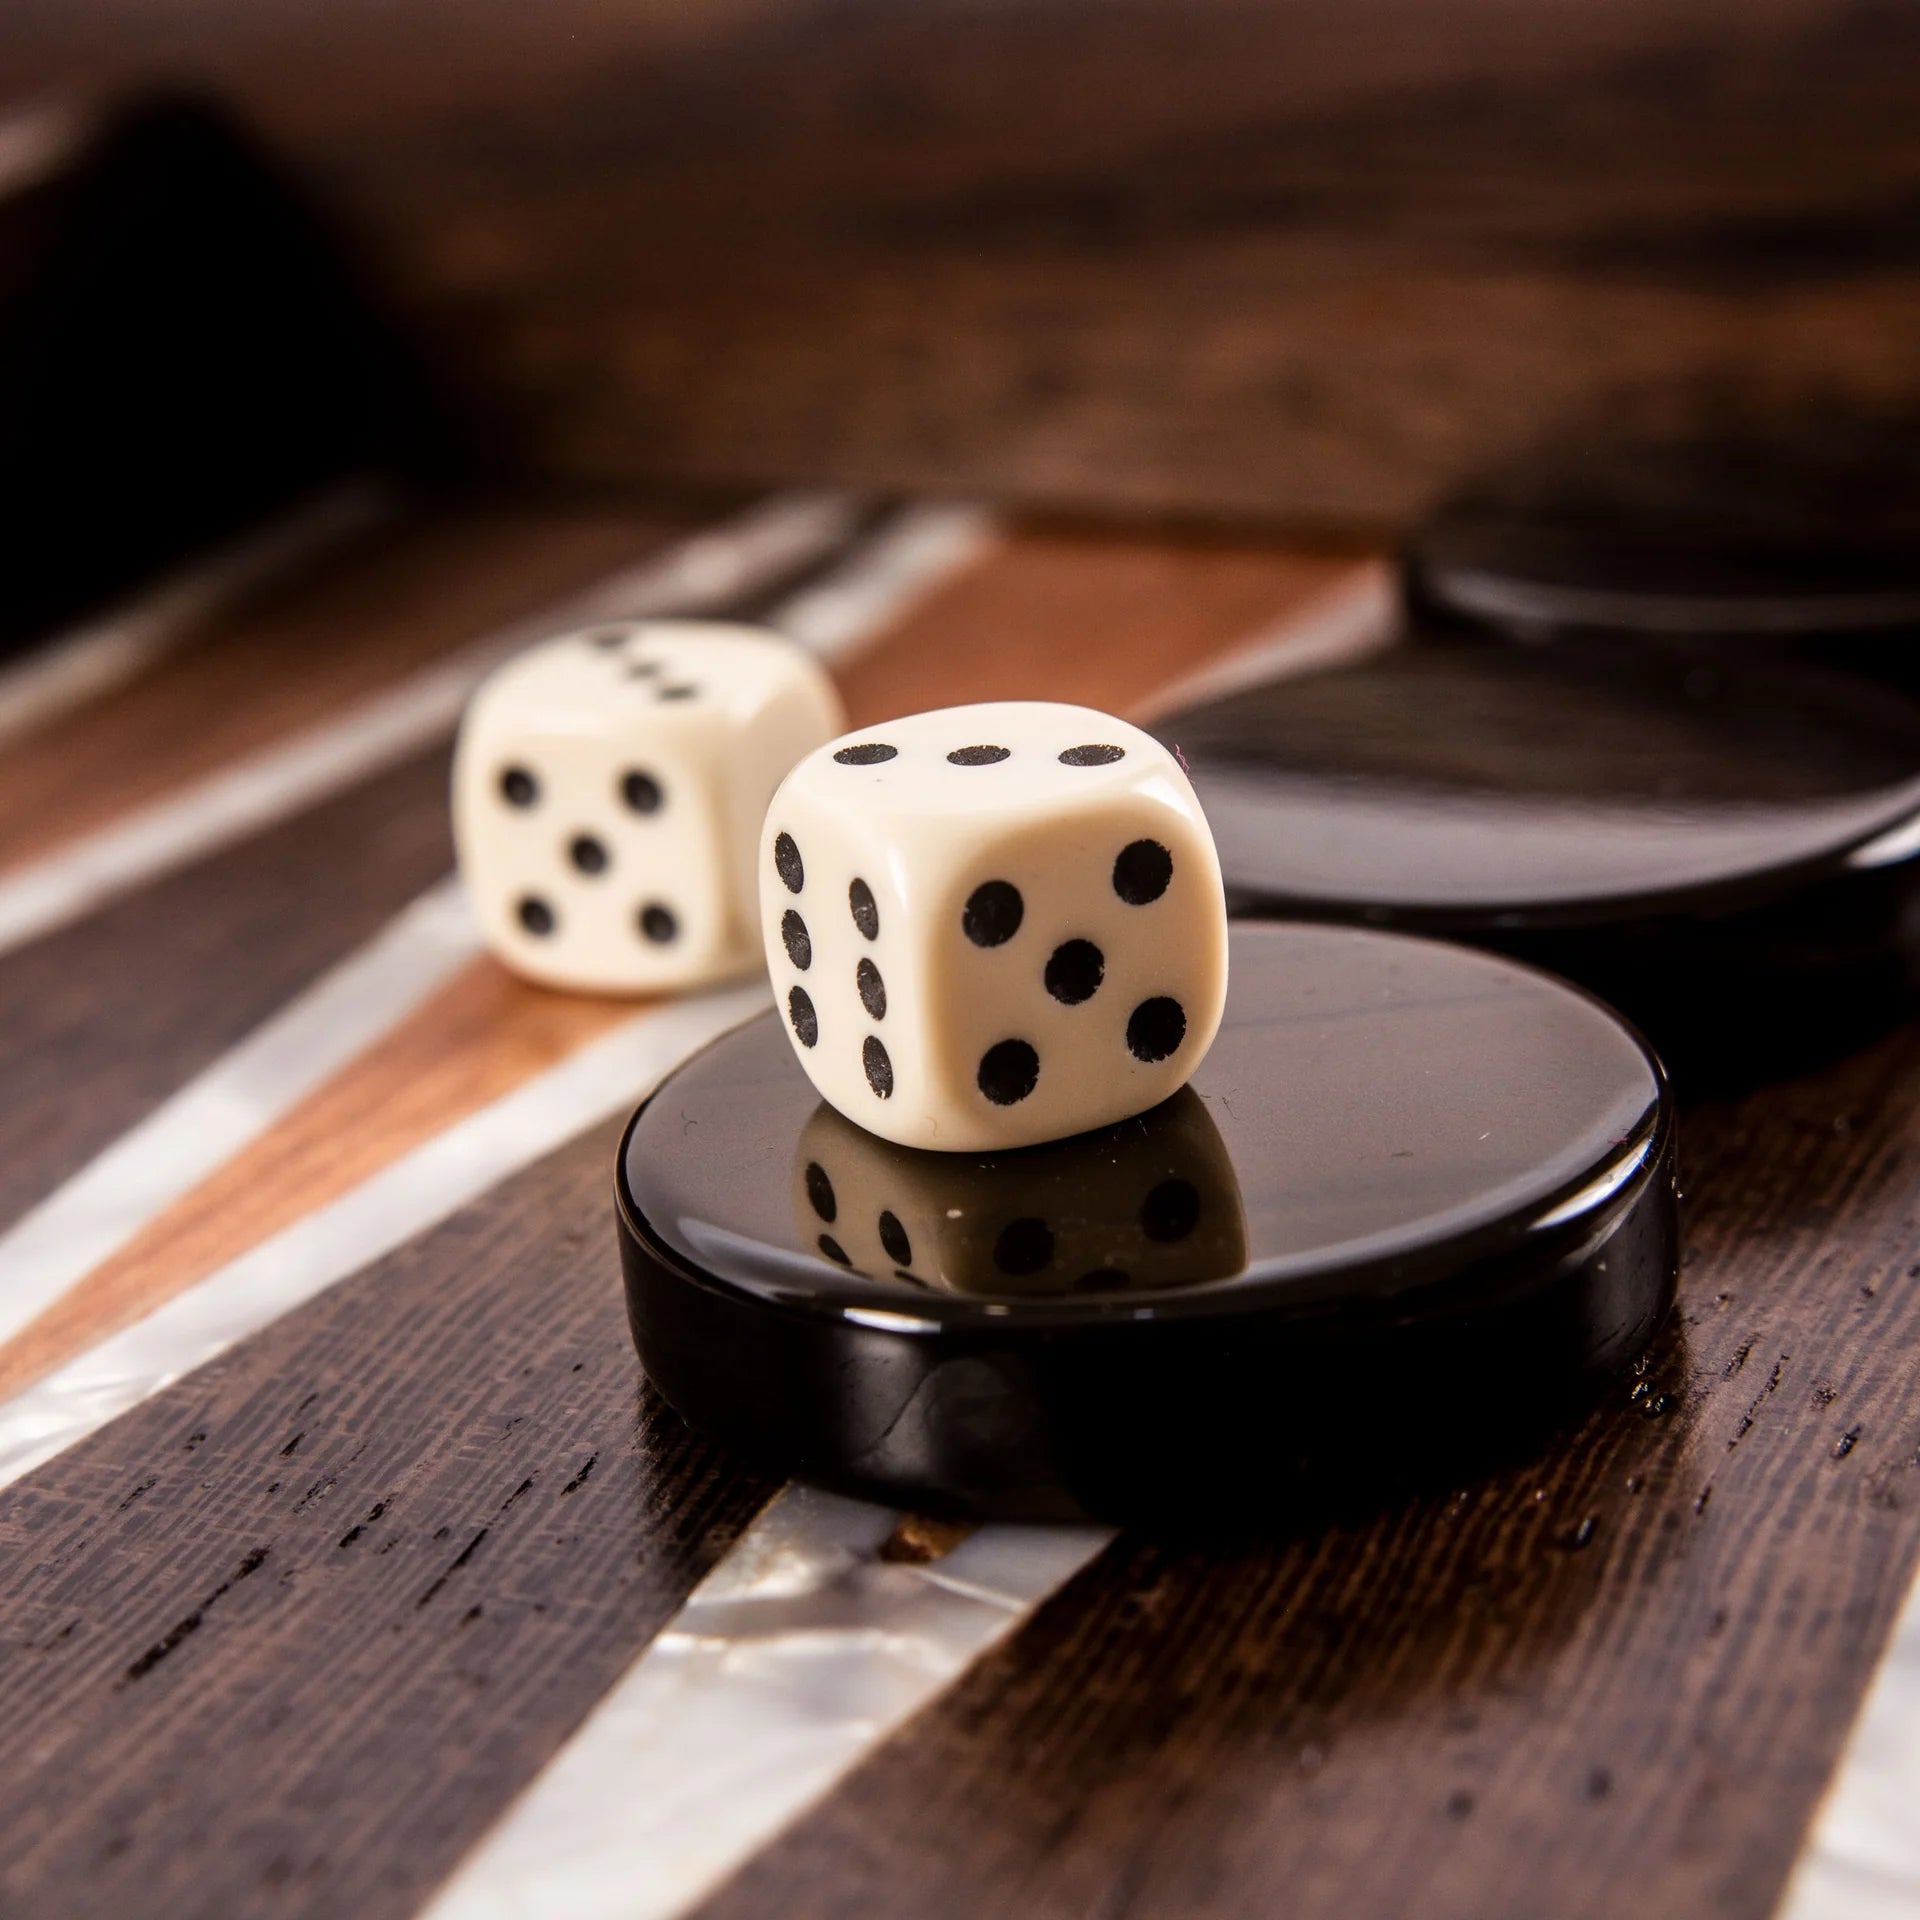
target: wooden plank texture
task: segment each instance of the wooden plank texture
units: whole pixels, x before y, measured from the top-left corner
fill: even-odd
[[[853,661],[845,679],[855,724],[913,711],[925,702],[926,656],[963,660],[972,697],[1079,701],[1132,716],[1161,688],[1258,636],[1357,573],[1352,558],[1303,554],[1245,542],[1143,537],[1126,539],[1085,532],[1031,530],[1009,540],[991,563],[960,575],[917,611],[909,637]]]
[[[1451,0],[926,1],[908,8],[824,0],[690,0],[642,9],[571,0],[527,10],[474,0],[422,10],[285,0],[129,9],[118,0],[14,0],[0,46],[22,89],[119,84],[159,72],[204,78],[238,101],[365,241],[404,312],[506,448],[570,478],[839,479],[1056,503],[1288,516],[1298,524],[1400,524],[1462,476],[1547,436],[1581,436],[1638,408],[1719,424],[1729,411],[1819,437],[1853,413],[1910,421],[1920,390],[1909,345],[1920,288],[1920,125],[1912,111],[1915,17],[1880,0]]]
[[[1920,1034],[1909,1030],[1824,1071],[1685,1116],[1690,1255],[1679,1318],[1653,1359],[1552,1456],[1450,1494],[1288,1537],[1121,1543],[710,1902],[701,1919],[1002,1912],[1036,1916],[1421,1913],[1422,1920],[1759,1920],[1769,1911],[1920,1552]],[[0,1912],[405,1916],[566,1738],[768,1491],[680,1428],[637,1383],[611,1272],[602,1128],[407,1248],[221,1357],[0,1495],[0,1770]],[[16,1210],[444,870],[443,765],[435,752],[0,961],[9,1061],[0,1187]],[[1235,544],[1053,532],[1016,533],[844,668],[857,719],[992,691],[1130,707],[1344,580],[1348,566]],[[35,1368],[155,1300],[603,1029],[607,1005],[535,994],[477,965],[93,1277]]]
[[[11,1340],[0,1345],[0,1400],[18,1391],[90,1345],[144,1315],[189,1284],[319,1208],[431,1137],[589,1042],[638,1010],[639,1004],[548,992],[513,977],[489,957],[466,968],[368,1053],[328,1081],[257,1139],[149,1224]]]
[[[8,1223],[326,968],[359,945],[450,866],[451,852],[445,805],[448,753],[443,745],[207,860],[130,893],[87,918],[0,958],[0,1082],[0,1224]]]
[[[1125,1539],[702,1909],[698,1920],[1018,1913],[1030,1919],[1421,1915],[1421,1920],[1760,1920],[1771,1910],[1920,1551],[1920,1036],[1910,1029],[1820,1074],[1685,1115],[1688,1257],[1679,1312],[1648,1366],[1550,1456],[1466,1489],[1286,1539],[1163,1545]],[[1498,1380],[1462,1380],[1463,1395],[1498,1394]]]
[[[770,1490],[688,1433],[649,1393],[639,1396],[611,1259],[605,1188],[616,1133],[602,1127],[418,1244],[308,1307],[69,1453],[0,1500],[0,1537],[9,1566],[0,1649],[0,1764],[12,1784],[0,1810],[0,1909],[41,1915],[313,1913],[403,1917],[650,1636]]]

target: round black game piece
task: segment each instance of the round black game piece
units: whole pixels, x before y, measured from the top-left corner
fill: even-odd
[[[1712,437],[1598,432],[1569,436],[1478,480],[1438,512],[1409,544],[1404,578],[1411,603],[1436,618],[1528,641],[1584,635],[1636,636],[1700,650],[1794,649],[1920,686],[1920,466],[1910,422],[1849,421],[1828,415],[1761,434],[1731,430]]]
[[[1154,730],[1183,754],[1215,835],[1234,911],[1394,927],[1485,944],[1579,980],[1639,1022],[1685,1079],[1743,1079],[1809,1058],[1894,1016],[1909,1003],[1920,928],[1920,706],[1890,688],[1794,659],[1689,660],[1664,649],[1564,644],[1545,649],[1483,644],[1405,644],[1331,671],[1280,679],[1165,716]]]
[[[617,1204],[633,1331],[647,1375],[686,1417],[781,1471],[865,1495],[1005,1517],[1189,1517],[1212,1508],[1259,1520],[1450,1477],[1539,1441],[1645,1347],[1671,1300],[1677,1265],[1672,1106],[1659,1065],[1630,1029],[1588,996],[1532,970],[1465,947],[1332,926],[1238,926],[1232,932],[1232,982],[1222,1035],[1189,1087],[1136,1120],[1060,1143],[995,1154],[929,1154],[879,1140],[818,1101],[772,1014],[724,1036],[671,1078],[633,1119],[618,1157]],[[832,1192],[835,1254],[821,1257],[822,1195]]]

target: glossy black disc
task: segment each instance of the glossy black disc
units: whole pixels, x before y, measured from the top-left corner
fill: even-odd
[[[1796,660],[1691,661],[1662,648],[1521,647],[1435,642],[1403,645],[1338,670],[1272,682],[1166,716],[1154,730],[1182,753],[1208,814],[1236,911],[1400,927],[1494,946],[1583,982],[1641,1023],[1681,1073],[1763,1070],[1902,1010],[1911,986],[1920,918],[1920,707],[1894,690]]]
[[[1410,544],[1406,569],[1410,598],[1427,613],[1521,639],[1552,639],[1569,634],[1635,636],[1708,649],[1794,648],[1920,685],[1920,463],[1910,422],[1847,422],[1827,415],[1782,432],[1682,437],[1584,436],[1490,475],[1437,513]]]
[[[1277,1517],[1353,1490],[1418,1481],[1534,1438],[1642,1349],[1670,1300],[1676,1263],[1671,1108],[1662,1073],[1640,1041],[1605,1008],[1539,973],[1466,948],[1335,927],[1236,927],[1226,1021],[1191,1087],[1138,1120],[1061,1143],[994,1155],[923,1153],[876,1140],[819,1103],[771,1014],[725,1037],[672,1077],[636,1116],[621,1149],[616,1189],[634,1335],[648,1376],[683,1414],[780,1470],[858,1492],[991,1514],[1132,1516],[1228,1505],[1239,1516]]]

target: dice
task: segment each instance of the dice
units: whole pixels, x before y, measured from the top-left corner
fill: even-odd
[[[540,982],[573,989],[618,993],[697,984],[750,970],[760,959],[753,872],[758,829],[773,789],[796,760],[838,732],[845,719],[832,683],[810,655],[774,634],[744,626],[687,620],[607,624],[540,644],[505,663],[475,692],[463,719],[454,761],[453,816],[458,863],[487,943],[508,966]]]
[[[1177,761],[1147,733],[1094,709],[1047,703],[997,703],[926,712],[834,740],[807,755],[779,786],[761,833],[760,902],[767,957],[782,1015],[801,1064],[821,1097],[864,1128],[906,1146],[970,1152],[1057,1139],[1141,1113],[1181,1087],[1206,1053],[1220,1022],[1227,977],[1227,927],[1220,867],[1204,815]]]
[[[801,1246],[843,1268],[948,1292],[1018,1298],[1131,1294],[1184,1287],[1239,1274],[1247,1261],[1244,1207],[1228,1152],[1203,1101],[1188,1087],[1134,1122],[1021,1153],[988,1157],[925,1153],[877,1139],[823,1104],[801,1131],[793,1167],[793,1211]]]

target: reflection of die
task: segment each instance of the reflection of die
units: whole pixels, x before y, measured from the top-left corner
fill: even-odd
[[[864,1127],[905,1145],[963,1151],[1056,1139],[1144,1111],[1184,1084],[1210,1045],[1222,1013],[1227,967],[1226,915],[1218,859],[1200,806],[1173,756],[1148,734],[1091,708],[1007,702],[923,713],[829,743],[800,762],[776,793],[761,836],[760,902],[769,966],[799,1059],[821,1095]]]
[[[951,1292],[1022,1297],[1127,1292],[1176,1287],[1238,1274],[1246,1260],[1245,1215],[1229,1155],[1203,1103],[1189,1088],[1130,1122],[1078,1138],[993,1157],[929,1154],[877,1139],[823,1104],[806,1123],[795,1154],[793,1189],[796,1226],[803,1244],[836,1263],[877,1278],[898,1277]]]
[[[454,771],[454,827],[460,867],[488,942],[509,966],[549,984],[609,992],[688,984],[746,970],[758,962],[752,870],[757,831],[771,792],[791,765],[845,723],[837,696],[823,669],[800,648],[757,628],[688,621],[651,621],[602,626],[539,645],[505,664],[475,693],[462,724]]]

